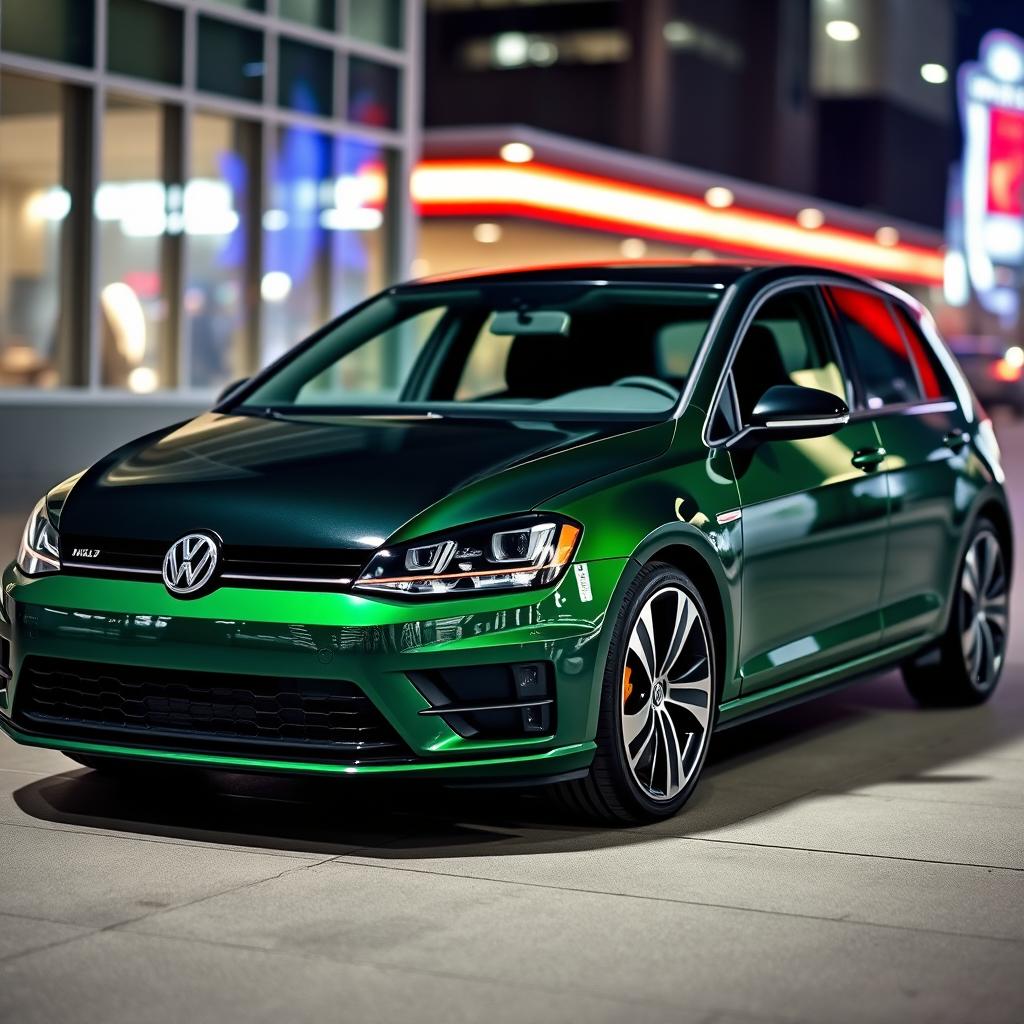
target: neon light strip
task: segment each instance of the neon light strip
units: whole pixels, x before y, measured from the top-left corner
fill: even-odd
[[[412,197],[425,216],[462,215],[520,216],[619,232],[637,233],[675,243],[708,244],[723,252],[766,258],[810,262],[907,282],[941,285],[943,281],[943,254],[939,249],[906,244],[884,247],[870,235],[828,226],[808,231],[787,217],[735,206],[725,209],[712,209],[701,199],[542,164],[511,165],[499,160],[424,160],[412,174]]]

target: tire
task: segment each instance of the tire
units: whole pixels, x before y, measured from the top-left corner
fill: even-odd
[[[996,688],[1004,665],[1008,634],[1009,571],[1005,552],[997,530],[988,519],[980,519],[975,526],[958,570],[947,629],[938,644],[902,666],[905,684],[915,700],[924,707],[951,707],[976,705],[988,699]]]
[[[711,735],[717,719],[719,685],[710,617],[698,590],[686,575],[668,564],[652,563],[643,568],[628,589],[613,628],[602,685],[595,758],[587,777],[555,786],[555,798],[573,814],[606,823],[627,825],[666,819],[676,814],[694,791],[706,759]]]

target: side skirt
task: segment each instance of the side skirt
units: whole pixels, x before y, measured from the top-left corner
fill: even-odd
[[[804,702],[859,681],[881,669],[895,666],[927,645],[928,637],[916,637],[881,650],[747,696],[728,701],[720,706],[717,731],[727,729]]]

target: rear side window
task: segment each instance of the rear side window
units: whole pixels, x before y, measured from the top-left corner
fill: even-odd
[[[931,346],[922,334],[920,327],[912,315],[900,304],[894,302],[893,307],[898,321],[902,329],[926,399],[934,399],[955,395],[951,381]]]
[[[922,397],[916,374],[900,329],[886,302],[880,297],[858,289],[829,286],[826,291],[844,331],[864,389],[866,403],[870,409],[885,405],[919,401]]]

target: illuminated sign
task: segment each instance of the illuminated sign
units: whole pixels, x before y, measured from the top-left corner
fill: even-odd
[[[774,260],[810,262],[908,283],[939,284],[943,281],[943,255],[938,249],[899,241],[881,245],[875,234],[830,226],[809,230],[793,217],[743,207],[737,203],[721,208],[710,206],[704,197],[685,195],[540,163],[514,164],[494,159],[426,159],[414,170],[411,193],[420,212],[427,216],[459,216],[522,217],[652,238],[679,244],[709,245],[719,251]]]
[[[963,65],[959,74],[959,95],[964,138],[964,150],[960,182],[959,223],[951,226],[951,236],[956,248],[962,251],[962,265],[972,288],[984,308],[1007,319],[1017,314],[1019,273],[1024,264],[1024,40],[1007,32],[993,31],[983,38],[978,61]],[[963,301],[964,290],[947,276],[947,292]]]

